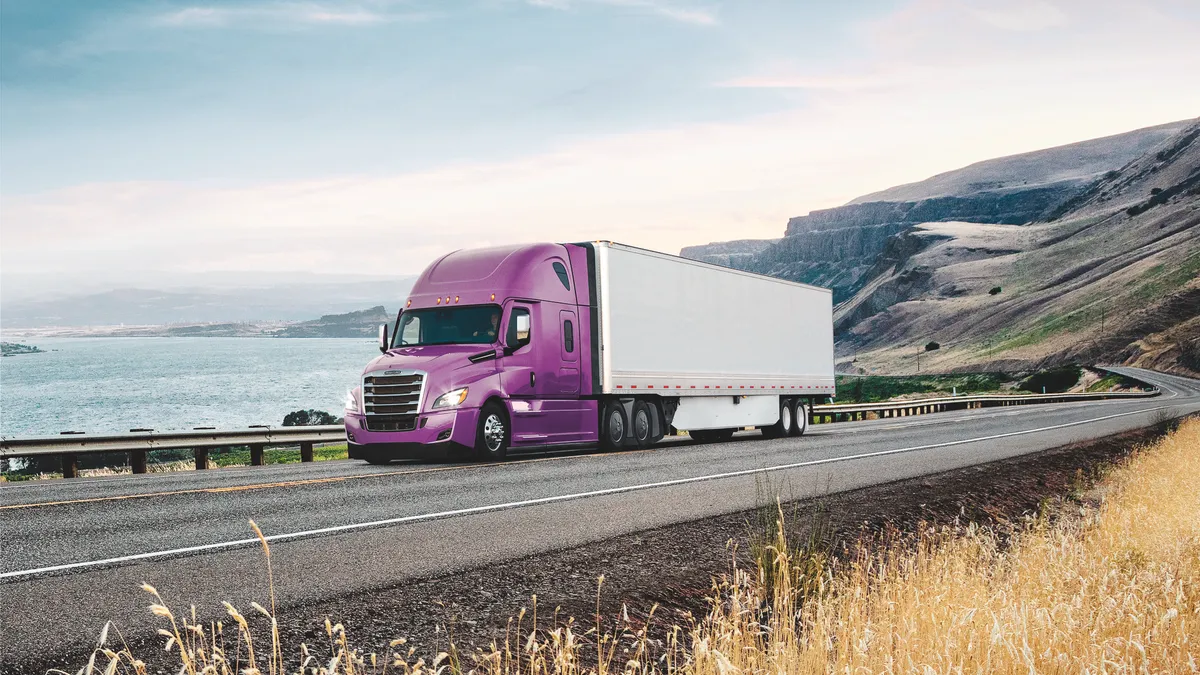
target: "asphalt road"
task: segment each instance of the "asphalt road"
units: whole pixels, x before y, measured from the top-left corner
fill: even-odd
[[[0,664],[14,666],[34,657],[85,650],[110,618],[127,633],[157,629],[140,584],[148,581],[181,608],[195,603],[201,616],[218,617],[222,599],[244,607],[254,600],[267,604],[267,579],[263,553],[246,521],[254,519],[270,539],[279,607],[395,585],[397,581],[466,569],[678,522],[754,508],[766,491],[798,499],[982,463],[1147,426],[1164,414],[1182,415],[1200,411],[1200,381],[1133,369],[1121,369],[1163,389],[1157,398],[983,409],[814,427],[800,439],[763,440],[755,432],[722,444],[665,443],[652,450],[604,454],[578,452],[521,456],[500,464],[396,464],[384,467],[341,461],[167,474],[11,484],[0,486]]]

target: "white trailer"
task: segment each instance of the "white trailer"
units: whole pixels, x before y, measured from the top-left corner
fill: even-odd
[[[803,434],[812,400],[834,395],[832,292],[825,289],[604,241],[595,245],[595,273],[598,281],[600,392],[607,398],[633,399],[652,395],[662,401],[666,425],[686,430],[699,438],[719,438],[745,426],[761,427],[770,435]]]

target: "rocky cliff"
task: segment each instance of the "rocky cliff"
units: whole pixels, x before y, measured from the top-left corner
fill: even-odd
[[[781,240],[689,247],[681,255],[832,288],[836,304],[835,329],[840,354],[856,354],[861,364],[899,372],[908,367],[911,345],[936,338],[944,347],[927,362],[944,369],[1031,364],[1072,358],[1177,363],[1191,354],[1187,335],[1200,329],[1195,285],[1200,266],[1197,222],[1200,218],[1200,125],[1194,119],[1076,144],[989,161],[854,200],[851,204],[790,219]]]

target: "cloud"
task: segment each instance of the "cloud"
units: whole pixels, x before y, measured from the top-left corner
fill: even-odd
[[[683,5],[677,3],[660,0],[527,0],[528,4],[539,7],[560,10],[566,10],[585,5],[604,5],[632,10],[661,17],[678,22],[701,26],[714,26],[720,23],[715,11],[709,8]]]
[[[165,26],[185,28],[225,27],[232,26],[269,27],[282,25],[301,26],[365,26],[403,20],[422,20],[430,17],[428,13],[410,12],[398,12],[376,7],[310,2],[266,2],[241,6],[193,6],[155,16],[153,23]]]

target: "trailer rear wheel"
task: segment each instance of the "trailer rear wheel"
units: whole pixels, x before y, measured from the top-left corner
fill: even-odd
[[[654,429],[653,410],[645,401],[638,400],[633,405],[630,431],[639,449],[649,448],[654,442]]]
[[[791,435],[798,437],[803,435],[807,429],[809,418],[809,411],[807,402],[801,400],[797,400],[794,406],[794,423]]]
[[[600,434],[601,448],[606,451],[616,450],[622,447],[628,427],[623,407],[618,401],[610,401],[604,407],[599,430]]]
[[[480,413],[476,438],[475,449],[478,456],[483,459],[497,461],[505,459],[511,436],[506,412],[502,406],[493,401],[483,406]]]
[[[794,408],[792,402],[788,399],[780,399],[779,406],[779,420],[776,424],[765,427],[762,429],[764,437],[774,439],[792,435],[794,428]]]

